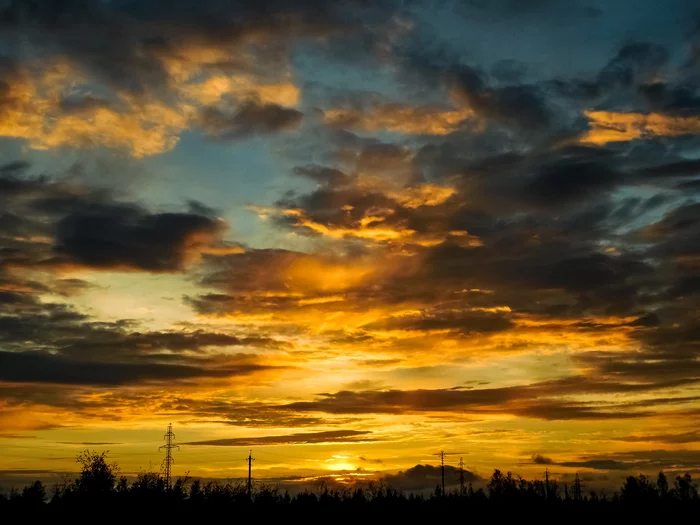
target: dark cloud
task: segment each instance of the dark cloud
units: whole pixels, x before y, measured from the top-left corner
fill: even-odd
[[[651,110],[656,112],[684,117],[691,116],[697,116],[700,112],[700,94],[696,86],[691,84],[669,85],[663,82],[652,82],[647,84],[643,84],[638,87],[638,91],[644,99]]]
[[[624,463],[610,459],[592,459],[594,460],[573,461],[558,463],[558,465],[576,468],[586,468],[600,470],[627,470],[631,468],[631,464]]]
[[[545,464],[543,465],[551,464],[554,462],[551,458],[538,454],[532,457],[532,461],[536,464]]]
[[[187,380],[210,377],[232,377],[249,374],[269,368],[259,364],[243,364],[208,368],[177,364],[100,362],[78,361],[42,352],[0,352],[0,362],[1,366],[0,380],[15,383],[46,383],[101,386],[134,384],[152,381],[161,382],[171,380]]]
[[[697,443],[700,439],[700,431],[688,431],[690,432],[655,434],[617,437],[611,438],[615,441],[639,443],[660,442],[670,444],[674,444]]]
[[[151,214],[135,207],[117,206],[104,206],[66,215],[56,225],[56,252],[76,264],[96,268],[132,268],[150,272],[179,271],[188,259],[188,250],[198,243],[197,235],[205,238],[219,236],[224,224],[212,218],[186,213],[171,213]]]
[[[320,395],[315,401],[302,401],[283,405],[279,408],[300,412],[315,412],[335,414],[364,414],[381,413],[390,414],[442,412],[481,413],[504,413],[546,420],[607,419],[642,418],[654,415],[648,408],[669,403],[682,404],[694,401],[694,398],[671,398],[639,403],[592,402],[569,401],[570,396],[585,394],[607,394],[615,392],[644,392],[679,384],[674,380],[653,384],[617,383],[609,381],[597,381],[583,377],[570,377],[558,380],[511,387],[479,389],[390,390],[344,391]]]
[[[475,312],[463,311],[459,312],[449,311],[443,312],[437,310],[433,311],[425,311],[418,315],[407,315],[364,326],[368,330],[418,330],[422,331],[433,330],[455,330],[465,334],[476,333],[485,333],[505,331],[513,327],[513,322],[506,313]]]
[[[551,464],[565,467],[608,471],[647,472],[655,473],[661,470],[676,472],[683,472],[700,467],[700,456],[696,450],[678,450],[674,451],[660,450],[644,450],[642,451],[629,451],[597,456],[586,456],[574,461],[566,461],[558,462],[553,460]]]
[[[190,0],[176,0],[166,12],[150,3],[116,2],[93,4],[80,1],[60,1],[36,2],[29,0],[11,2],[0,10],[0,26],[8,36],[21,34],[34,44],[70,57],[103,80],[122,89],[141,92],[166,85],[168,77],[164,59],[188,62],[183,49],[195,44],[233,48],[246,45],[252,36],[269,43],[266,49],[257,49],[256,59],[267,59],[270,67],[280,66],[279,44],[290,45],[299,39],[329,35],[342,30],[362,31],[370,14],[379,23],[392,15],[394,2],[381,2],[374,7],[366,6],[364,2],[350,1],[334,7],[316,0],[291,4],[277,0],[267,0],[263,2],[226,2],[217,0],[206,5]],[[218,63],[213,67],[235,69],[245,63],[232,53],[231,57]]]
[[[396,474],[383,475],[383,480],[386,484],[398,490],[415,492],[426,491],[434,491],[436,487],[442,483],[442,471],[440,466],[436,466],[419,464],[404,471],[401,471]],[[444,466],[445,480],[445,488],[451,488],[458,487],[460,482],[460,470],[450,465]],[[480,476],[468,470],[464,470],[463,475],[466,483],[471,483],[481,481]]]
[[[314,165],[308,165],[310,166],[299,167],[295,168],[294,173],[300,176],[306,177],[320,184],[331,186],[345,186],[351,182],[352,178],[348,175],[337,169]]]
[[[233,114],[226,114],[219,109],[210,107],[204,108],[200,111],[199,121],[202,128],[208,135],[220,138],[241,138],[258,135],[263,135],[297,128],[301,123],[303,116],[299,111],[273,104],[262,105],[250,104],[239,109]]]
[[[211,216],[187,212],[154,213],[135,203],[118,201],[108,192],[45,177],[23,177],[5,176],[0,178],[1,200],[6,212],[0,216],[0,235],[7,241],[4,253],[0,253],[0,269],[4,266],[46,267],[59,266],[82,266],[97,269],[122,269],[153,272],[173,272],[182,270],[187,263],[197,259],[200,253],[218,245],[226,227],[224,222]],[[35,241],[35,236],[46,240]]]
[[[183,445],[226,446],[234,447],[249,446],[283,445],[298,444],[327,443],[340,443],[374,441],[375,439],[368,435],[372,432],[366,431],[340,430],[327,431],[306,433],[299,433],[288,435],[267,436],[248,438],[243,438],[221,439],[183,443]]]
[[[545,94],[538,87],[524,84],[501,87],[490,87],[484,73],[466,65],[462,65],[447,75],[447,81],[455,91],[458,100],[487,120],[501,123],[523,129],[538,130],[549,127],[553,119]]]
[[[558,205],[565,206],[570,205],[574,202],[584,202],[593,196],[602,194],[620,184],[620,175],[603,163],[587,161],[572,162],[566,161],[542,166],[540,173],[529,185],[526,190],[531,197],[543,205]]]

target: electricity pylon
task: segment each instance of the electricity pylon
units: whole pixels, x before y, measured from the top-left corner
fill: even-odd
[[[175,435],[172,431],[172,426],[171,422],[168,426],[167,432],[164,437],[165,445],[160,446],[158,450],[165,450],[165,457],[163,461],[163,468],[165,479],[166,488],[171,488],[171,468],[174,461],[172,454],[172,450],[175,449],[180,450],[179,446],[174,444]]]
[[[445,494],[445,477],[444,464],[445,456],[449,455],[453,455],[466,454],[463,452],[449,452],[441,451],[432,455],[440,456],[441,460],[441,495],[444,496]]]

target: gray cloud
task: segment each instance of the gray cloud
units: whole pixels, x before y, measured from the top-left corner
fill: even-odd
[[[249,438],[236,438],[211,440],[183,443],[183,445],[220,446],[238,447],[253,446],[280,445],[302,444],[325,443],[337,443],[374,441],[375,439],[370,436],[371,432],[367,431],[339,430],[332,431],[328,431],[305,433],[298,433],[287,435],[266,436]]]
[[[0,381],[19,383],[45,383],[106,386],[111,385],[123,385],[153,381],[182,380],[210,377],[231,377],[245,375],[270,368],[259,364],[242,364],[207,368],[180,364],[100,362],[78,361],[40,352],[0,352]]]

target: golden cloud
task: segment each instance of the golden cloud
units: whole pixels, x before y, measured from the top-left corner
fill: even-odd
[[[634,113],[623,113],[604,111],[585,111],[584,113],[590,122],[591,128],[580,138],[580,142],[602,145],[610,142],[623,141],[628,141],[643,137],[654,136],[676,136],[700,133],[700,117],[677,117],[655,113],[648,114]]]
[[[241,101],[252,100],[264,104],[276,104],[287,107],[295,106],[299,103],[300,95],[300,89],[289,81],[271,84],[260,84],[251,75],[239,75],[237,76],[213,76],[199,83],[187,83],[180,88],[182,93],[188,98],[205,105],[215,104],[227,97]]]
[[[283,73],[277,80],[261,82],[251,73],[241,73],[228,76],[217,74],[203,76],[202,67],[211,61],[221,59],[221,50],[196,49],[175,60],[170,57],[161,57],[169,76],[170,100],[152,92],[136,96],[124,91],[114,90],[104,99],[90,95],[92,88],[88,76],[70,64],[60,62],[47,69],[43,64],[12,68],[6,75],[7,88],[0,101],[0,136],[25,139],[31,148],[41,150],[65,147],[91,148],[101,146],[124,151],[137,158],[149,156],[169,151],[177,145],[181,133],[197,124],[197,109],[209,105],[224,105],[229,109],[245,103],[272,104],[288,107],[298,104],[301,92],[289,79],[289,74]]]
[[[422,184],[422,185],[411,187],[395,193],[388,194],[405,208],[417,208],[423,206],[437,206],[443,203],[457,192],[454,188],[438,186],[433,184]]]
[[[399,133],[425,135],[446,135],[459,129],[461,124],[475,114],[470,109],[450,110],[444,110],[431,106],[406,106],[394,103],[378,104],[366,111],[354,109],[335,109],[325,112],[324,117],[327,124],[359,128],[366,131],[379,131],[384,130]]]

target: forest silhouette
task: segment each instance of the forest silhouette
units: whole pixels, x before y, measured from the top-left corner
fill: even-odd
[[[247,516],[268,519],[349,518],[372,518],[413,520],[439,516],[457,516],[467,512],[470,516],[536,515],[577,520],[594,516],[602,518],[636,515],[642,516],[676,514],[690,516],[700,511],[700,497],[690,474],[679,475],[671,480],[661,471],[655,479],[642,474],[628,477],[618,491],[608,494],[582,490],[580,484],[575,487],[563,484],[552,478],[529,480],[496,469],[485,489],[468,486],[443,492],[438,484],[430,495],[402,492],[379,480],[361,488],[335,488],[323,483],[292,496],[273,485],[257,482],[250,497],[245,482],[203,481],[186,476],[177,478],[170,488],[159,472],[142,472],[132,481],[120,474],[118,464],[109,461],[107,452],[85,451],[76,458],[82,469],[74,480],[67,480],[48,489],[41,481],[36,481],[20,490],[12,489],[9,494],[0,494],[0,517],[42,515],[49,517],[86,518],[97,516],[118,519],[153,513],[168,516],[172,519],[194,517]]]

